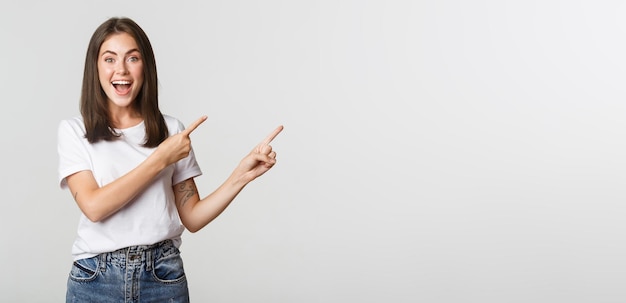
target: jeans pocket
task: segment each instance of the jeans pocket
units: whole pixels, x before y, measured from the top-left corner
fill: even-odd
[[[70,272],[70,278],[75,281],[80,282],[88,282],[93,280],[97,277],[99,265],[99,259],[97,256],[90,258],[82,259],[74,261],[73,265]]]
[[[153,276],[157,281],[168,284],[174,283],[178,283],[182,282],[186,280],[186,278],[183,266],[183,262],[179,252],[177,248],[172,247],[168,251],[161,255],[158,259],[154,260],[154,263],[152,272]]]

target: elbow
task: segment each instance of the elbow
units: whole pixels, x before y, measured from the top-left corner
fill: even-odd
[[[94,223],[98,223],[104,220],[107,217],[98,214],[92,213],[83,212],[83,213],[87,219]]]
[[[108,216],[102,212],[97,210],[98,209],[92,209],[86,206],[81,207],[81,209],[84,216],[90,221],[94,223],[97,223],[103,221]]]
[[[207,225],[206,223],[204,224],[201,222],[195,222],[183,221],[183,224],[184,226],[189,232],[194,233],[198,232],[199,231],[205,226]]]
[[[199,231],[201,229],[192,229],[188,228],[186,229],[192,233],[195,233]]]
[[[189,225],[185,225],[186,228],[189,232],[194,233],[198,232],[202,227],[200,226]]]

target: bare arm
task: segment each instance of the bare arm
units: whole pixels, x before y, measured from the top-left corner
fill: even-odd
[[[139,193],[167,166],[187,156],[191,149],[189,134],[207,119],[203,117],[196,121],[188,128],[182,132],[170,137],[158,146],[156,150],[137,167],[114,181],[102,187],[98,185],[91,171],[81,171],[66,177],[67,183],[74,198],[81,210],[89,220],[97,222],[106,218],[120,209],[130,201]]]
[[[174,185],[174,192],[178,211],[184,226],[191,232],[195,232],[201,229],[222,213],[248,183],[262,175],[274,166],[276,162],[276,153],[269,144],[282,131],[283,127],[279,126],[244,158],[223,184],[217,188],[214,192],[202,199],[200,199],[197,188],[193,179],[189,179]]]

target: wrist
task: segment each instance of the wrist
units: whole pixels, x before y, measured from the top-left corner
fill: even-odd
[[[238,188],[242,188],[246,186],[250,181],[252,181],[248,175],[244,172],[238,171],[240,170],[235,170],[229,177],[227,183],[234,187]]]
[[[144,162],[145,165],[151,168],[155,169],[160,172],[161,171],[167,167],[168,165],[164,159],[155,151],[155,152],[150,155]]]

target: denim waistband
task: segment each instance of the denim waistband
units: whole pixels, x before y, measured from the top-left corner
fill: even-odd
[[[116,250],[116,251],[100,254],[100,270],[105,272],[107,264],[116,264],[121,266],[125,266],[131,264],[140,265],[141,263],[145,263],[146,271],[151,271],[154,258],[158,251],[174,247],[173,241],[169,239],[150,245],[144,245],[132,246]]]

